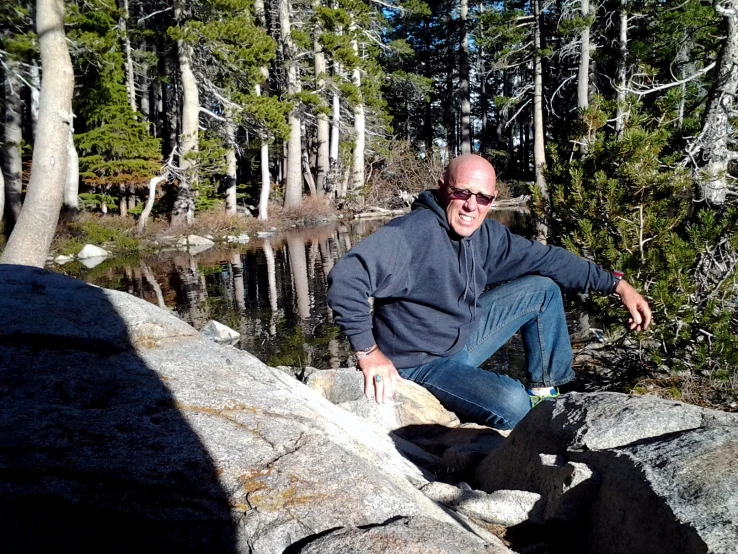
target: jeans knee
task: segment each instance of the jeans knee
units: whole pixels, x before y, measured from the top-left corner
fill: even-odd
[[[510,429],[514,428],[525,416],[531,410],[530,398],[524,388],[521,387],[513,392],[511,391],[507,404],[507,410],[506,419],[509,424]]]

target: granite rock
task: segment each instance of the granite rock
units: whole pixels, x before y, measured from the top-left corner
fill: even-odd
[[[0,266],[0,451],[0,550],[10,552],[64,549],[77,552],[211,552],[280,554],[296,543],[332,529],[382,525],[396,517],[420,517],[480,548],[487,543],[416,489],[428,482],[421,471],[398,452],[390,437],[324,399],[298,381],[267,366],[248,353],[209,342],[188,325],[153,305],[124,293],[106,290],[39,269],[6,265]]]

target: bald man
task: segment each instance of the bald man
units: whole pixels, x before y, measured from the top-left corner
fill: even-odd
[[[381,403],[391,398],[400,378],[413,380],[428,389],[448,408],[463,418],[501,429],[510,429],[541,399],[557,395],[556,387],[573,380],[572,354],[560,288],[582,291],[616,292],[629,312],[631,330],[647,329],[652,314],[644,298],[616,272],[612,273],[561,248],[543,245],[511,233],[506,227],[485,217],[497,196],[495,171],[490,163],[475,154],[455,157],[439,180],[437,190],[422,192],[410,213],[389,222],[342,257],[329,274],[328,300],[338,325],[348,339],[364,375],[366,395]],[[527,387],[507,376],[478,368],[520,329],[526,357]],[[374,314],[370,313],[368,297],[374,297]]]

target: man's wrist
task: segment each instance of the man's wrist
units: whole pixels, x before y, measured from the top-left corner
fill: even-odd
[[[362,360],[367,358],[371,356],[378,348],[376,344],[375,344],[370,347],[366,349],[360,350],[355,351],[355,355],[358,360]]]
[[[614,270],[612,273],[613,280],[612,289],[613,292],[617,292],[617,290],[620,284],[623,280],[624,278],[624,274],[622,271],[618,270]]]

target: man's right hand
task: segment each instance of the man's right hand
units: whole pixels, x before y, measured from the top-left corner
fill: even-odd
[[[377,403],[383,403],[391,399],[394,393],[398,383],[402,379],[392,362],[377,348],[368,356],[358,361],[358,364],[364,376],[364,388],[366,397],[369,398],[375,397]],[[380,376],[379,382],[375,377]]]

